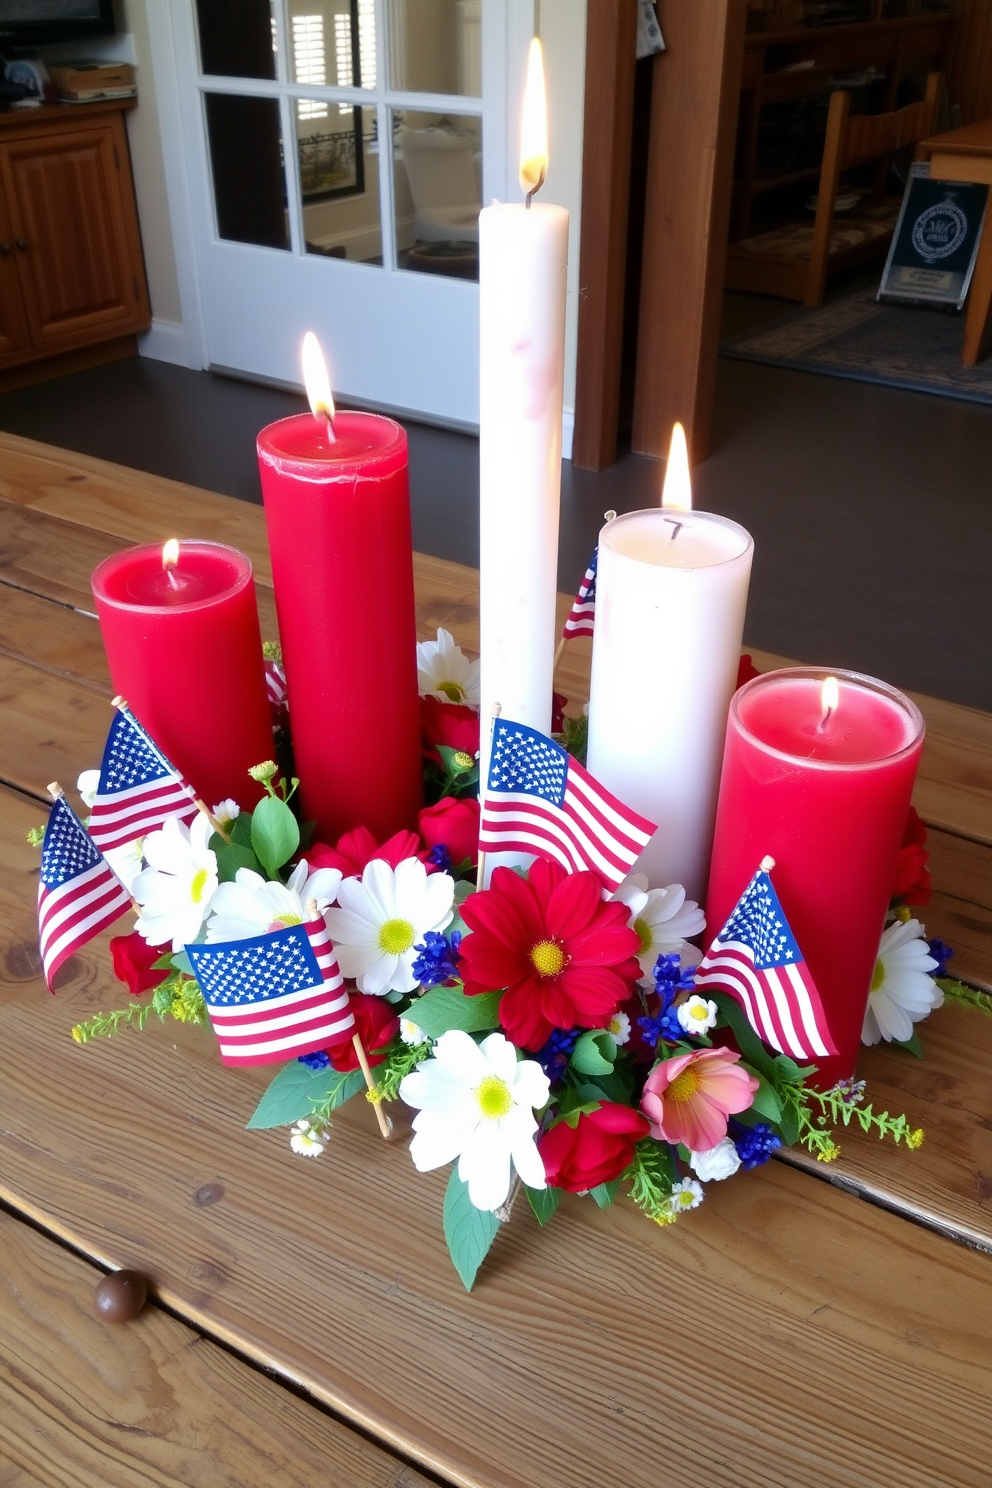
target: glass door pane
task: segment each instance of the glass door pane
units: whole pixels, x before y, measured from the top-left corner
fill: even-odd
[[[202,73],[215,75],[265,79],[276,79],[276,22],[270,0],[197,0],[197,15]]]
[[[222,93],[205,93],[204,100],[218,234],[219,238],[283,249],[290,248],[283,163],[279,100]]]
[[[290,78],[295,82],[323,87],[374,89],[377,81],[376,52],[376,21],[374,0],[289,0],[289,23]]]
[[[389,0],[391,86],[394,90],[481,97],[481,0]]]
[[[397,266],[408,270],[478,280],[478,220],[481,204],[482,121],[478,115],[443,115],[396,109],[392,113],[394,148],[394,187]]]
[[[320,100],[298,99],[296,128],[304,243],[306,253],[373,264],[382,264],[382,236],[380,214],[376,109]]]

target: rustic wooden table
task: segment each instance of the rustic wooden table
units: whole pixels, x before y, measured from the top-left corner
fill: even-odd
[[[923,1063],[897,1050],[867,1050],[862,1065],[876,1100],[928,1129],[916,1154],[848,1132],[840,1161],[828,1169],[790,1154],[743,1180],[711,1187],[705,1205],[670,1230],[656,1230],[625,1202],[607,1213],[571,1197],[543,1235],[523,1211],[500,1234],[474,1292],[466,1296],[449,1264],[439,1228],[445,1174],[417,1176],[401,1142],[382,1144],[367,1106],[347,1106],[319,1165],[293,1158],[283,1133],[242,1131],[268,1075],[220,1067],[209,1033],[172,1024],[79,1049],[68,1036],[74,1022],[123,1000],[100,939],[69,962],[52,997],[39,977],[34,906],[38,855],[24,833],[44,818],[44,784],[98,763],[109,716],[109,683],[87,583],[94,563],[126,542],[198,535],[233,542],[254,560],[265,635],[276,630],[261,510],[232,500],[0,434],[0,960],[0,1254],[0,1482],[60,1485],[340,1483],[417,1488],[423,1471],[470,1488],[816,1487],[986,1488],[992,1451],[992,1083],[992,1019],[946,1007],[922,1025]],[[930,733],[916,801],[930,824],[936,890],[926,924],[958,949],[957,972],[992,986],[992,717],[922,698]],[[421,633],[444,623],[468,647],[476,640],[476,574],[452,563],[416,558]],[[158,1306],[116,1332],[89,1320],[93,1266],[135,1266],[152,1278]],[[558,683],[575,699],[584,696],[589,651],[574,642]]]

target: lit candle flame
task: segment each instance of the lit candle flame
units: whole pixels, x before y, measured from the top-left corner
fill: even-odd
[[[333,440],[333,422],[335,410],[327,366],[318,339],[311,330],[305,334],[302,346],[302,363],[305,388],[312,413],[317,418],[322,418],[326,421],[328,437]]]
[[[539,38],[535,36],[530,43],[526,81],[522,112],[519,181],[528,202],[544,183],[549,163],[547,107],[542,48]]]
[[[178,562],[180,549],[178,540],[174,539],[170,539],[165,542],[162,551],[162,566],[165,571],[170,571]]]
[[[680,422],[676,422],[673,427],[669,454],[662,494],[662,507],[686,511],[692,510],[692,497],[686,438],[684,428]]]
[[[839,701],[839,686],[837,678],[833,676],[829,676],[824,679],[821,690],[821,706],[822,712],[819,728],[825,728],[833,712],[837,708]]]

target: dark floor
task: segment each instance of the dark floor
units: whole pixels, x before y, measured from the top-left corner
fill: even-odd
[[[697,505],[732,516],[752,531],[757,544],[745,639],[752,645],[819,663],[859,668],[906,687],[991,710],[989,569],[992,562],[992,409],[914,393],[727,360],[720,363],[713,454],[693,472]],[[138,358],[0,396],[0,428],[250,500],[260,500],[253,442],[257,428],[304,405],[290,394]],[[477,442],[473,437],[409,423],[414,542],[423,551],[475,565],[478,561]],[[589,558],[603,511],[657,504],[662,471],[658,462],[628,454],[599,477],[563,465],[560,585],[574,589]],[[791,309],[789,305],[737,296],[728,299],[727,334]]]

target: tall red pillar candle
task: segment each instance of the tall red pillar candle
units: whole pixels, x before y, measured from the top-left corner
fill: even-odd
[[[189,541],[174,545],[175,561],[168,564],[160,546],[138,546],[110,556],[93,571],[92,588],[115,692],[124,697],[139,722],[210,807],[229,797],[251,808],[262,794],[247,769],[273,756],[273,740],[251,563],[242,552],[214,542]]]
[[[775,858],[773,880],[784,910],[822,1000],[838,1055],[820,1060],[815,1083],[823,1089],[853,1074],[858,1056],[863,1020],[924,737],[924,721],[913,703],[889,685],[855,673],[796,668],[765,674],[744,685],[733,697],[729,717],[707,903],[707,935],[718,933],[765,854]],[[829,677],[837,679],[836,703],[823,686]]]
[[[306,414],[283,419],[265,428],[258,437],[258,453],[286,678],[295,761],[305,818],[317,821],[316,837],[331,842],[354,825],[366,825],[380,842],[401,828],[415,827],[423,795],[416,654],[416,631],[406,433],[393,421],[370,413],[340,412],[334,418],[332,439],[327,419]]]

